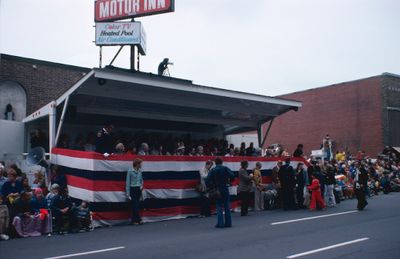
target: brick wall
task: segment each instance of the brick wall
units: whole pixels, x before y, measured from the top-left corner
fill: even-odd
[[[0,82],[7,80],[18,82],[26,90],[27,96],[27,115],[28,115],[60,96],[84,75],[90,69],[79,67],[66,65],[50,62],[12,56],[8,55],[0,54]]]
[[[348,147],[349,151],[354,154],[360,149],[365,150],[367,154],[374,156],[382,150],[383,144],[382,111],[381,76],[364,79],[330,86],[284,95],[279,97],[302,101],[304,106],[297,112],[291,111],[275,120],[267,140],[267,144],[277,143],[281,143],[292,152],[300,142],[304,145],[305,154],[309,155],[311,150],[320,148],[323,137],[328,133],[335,142],[337,149],[342,150]]]

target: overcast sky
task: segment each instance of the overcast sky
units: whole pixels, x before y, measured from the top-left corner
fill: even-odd
[[[172,76],[192,80],[198,84],[273,96],[282,94],[376,75],[387,72],[400,74],[400,0],[218,0],[176,0],[176,8],[174,13],[151,16],[140,18],[147,33],[147,56],[141,58],[141,71],[155,73],[159,62],[166,56],[175,64],[170,70]],[[98,67],[98,48],[94,44],[94,0],[0,0],[0,52],[20,56],[88,67]],[[124,51],[114,64],[123,67],[129,67],[129,51]],[[117,48],[108,46],[104,51],[104,63],[109,63]]]

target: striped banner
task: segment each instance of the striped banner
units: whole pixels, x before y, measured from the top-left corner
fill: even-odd
[[[190,216],[195,216],[199,214],[200,195],[195,191],[195,187],[199,182],[199,171],[204,165],[207,160],[214,160],[215,157],[163,156],[114,155],[106,157],[99,153],[78,151],[56,148],[52,149],[51,163],[60,166],[62,171],[66,176],[70,196],[77,199],[90,201],[95,226],[123,224],[128,223],[131,216],[130,204],[125,195],[125,188],[126,172],[132,165],[132,161],[136,158],[140,158],[144,161],[142,166],[144,183],[143,197],[141,215],[144,222],[153,222],[163,220],[183,218]],[[262,162],[263,183],[270,183],[272,170],[279,158],[245,157],[223,157],[224,165],[230,168],[236,175],[240,167],[240,161],[245,160],[249,161],[249,168],[254,168],[256,162]],[[236,194],[238,180],[237,177],[230,188],[232,206],[233,210],[239,206]],[[291,165],[295,168],[300,161],[306,163],[302,158],[292,159]]]

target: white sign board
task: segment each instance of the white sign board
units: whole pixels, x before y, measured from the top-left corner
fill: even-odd
[[[138,45],[140,51],[142,55],[146,55],[146,35],[142,25],[140,22],[111,22],[107,23],[96,23],[96,45],[101,46],[126,45]]]

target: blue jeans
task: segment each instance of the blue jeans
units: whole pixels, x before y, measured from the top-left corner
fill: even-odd
[[[230,208],[230,199],[228,187],[223,189],[220,189],[221,194],[221,198],[216,200],[217,214],[217,223],[216,227],[231,227],[232,225],[231,215]],[[221,207],[224,207],[225,217],[225,224],[224,221],[223,208]]]
[[[140,208],[140,204],[141,192],[140,187],[131,187],[130,189],[130,193],[132,204],[132,213],[131,222],[136,223],[140,223],[141,221],[140,214],[139,216]]]

